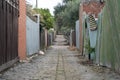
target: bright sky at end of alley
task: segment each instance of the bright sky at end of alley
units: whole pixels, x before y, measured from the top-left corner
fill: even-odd
[[[38,0],[38,7],[41,8],[48,8],[50,11],[53,16],[54,6],[56,6],[58,3],[62,3],[62,0]],[[36,2],[36,0],[26,0],[29,2],[34,6],[35,6]]]

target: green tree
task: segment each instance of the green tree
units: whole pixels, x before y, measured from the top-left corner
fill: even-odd
[[[63,3],[66,3],[70,1],[74,1],[72,0],[63,0]]]
[[[75,26],[75,21],[79,19],[79,8],[80,0],[63,0],[63,3],[62,4],[58,4],[57,7],[56,5],[54,9],[56,10],[54,12],[55,18],[56,23],[59,28],[57,29],[61,29],[61,27],[74,28]]]
[[[40,14],[40,22],[41,26],[46,28],[47,29],[53,28],[54,18],[50,13],[49,9],[44,9],[40,8],[42,9],[34,8],[36,9],[32,9],[38,14]]]

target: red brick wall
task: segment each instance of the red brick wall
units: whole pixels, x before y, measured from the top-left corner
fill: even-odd
[[[20,14],[19,18],[19,22],[18,35],[19,36],[18,39],[18,52],[20,60],[22,60],[26,59],[26,1],[24,0],[19,0],[19,16]]]
[[[101,11],[104,6],[104,4],[99,3],[101,2],[95,2],[94,1],[87,3],[83,3],[83,11],[87,13],[88,15],[90,13],[95,15],[95,17],[98,17],[98,15]]]

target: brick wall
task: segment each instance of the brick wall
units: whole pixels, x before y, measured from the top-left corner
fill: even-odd
[[[19,16],[20,14],[19,18],[19,22],[18,35],[18,52],[20,60],[22,60],[26,59],[26,1],[24,0],[19,0]]]
[[[94,14],[96,18],[97,16],[98,18],[98,15],[101,11],[104,6],[104,4],[99,3],[101,2],[92,1],[90,2],[83,3],[83,11],[87,13],[85,14]]]

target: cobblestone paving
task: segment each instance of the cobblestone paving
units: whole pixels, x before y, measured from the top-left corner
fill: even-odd
[[[104,73],[101,74],[94,71],[89,67],[87,66],[85,66],[79,63],[81,59],[78,57],[80,56],[78,52],[76,51],[70,51],[66,48],[68,48],[68,46],[64,46],[65,42],[65,40],[62,36],[58,35],[55,44],[49,48],[45,54],[46,55],[38,55],[38,56],[33,58],[32,61],[31,61],[27,63],[19,63],[15,65],[11,68],[6,71],[0,75],[0,80],[120,80],[120,76],[115,73],[110,74]]]

